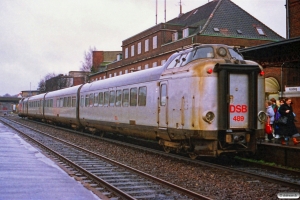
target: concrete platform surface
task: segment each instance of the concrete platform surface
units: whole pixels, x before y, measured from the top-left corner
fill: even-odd
[[[60,168],[51,160],[43,155],[35,148],[26,142],[10,129],[1,123],[0,124],[0,200],[57,200],[61,199],[66,200],[87,200],[99,199],[99,198],[77,181]]]

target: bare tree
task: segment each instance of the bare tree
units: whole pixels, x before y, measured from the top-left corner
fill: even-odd
[[[82,65],[80,68],[81,71],[90,72],[92,72],[94,70],[93,67],[93,51],[96,51],[96,47],[90,47],[89,50],[84,52],[84,61],[81,61]]]
[[[54,73],[48,73],[43,79],[42,78],[38,84],[38,89],[36,89],[40,91],[40,93],[46,92],[46,81],[52,78],[58,76]]]

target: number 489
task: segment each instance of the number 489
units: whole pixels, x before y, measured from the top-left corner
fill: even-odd
[[[233,119],[235,121],[244,121],[244,116],[234,116]]]

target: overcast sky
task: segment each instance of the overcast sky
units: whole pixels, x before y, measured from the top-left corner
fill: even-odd
[[[45,77],[48,73],[63,74],[68,74],[69,71],[78,71],[84,58],[84,52],[89,50],[90,47],[96,47],[97,50],[112,51],[121,51],[122,41],[155,25],[156,21],[156,0],[36,0],[0,0],[0,96],[7,94],[14,95],[19,93],[23,90],[36,90],[38,86],[38,82]],[[285,0],[231,0],[236,4],[269,27],[280,35],[286,37],[286,19]],[[166,12],[166,17],[167,21],[177,17],[180,9],[179,4],[180,0],[166,0],[167,7]],[[181,0],[182,4],[182,12],[187,12],[195,8],[206,4],[209,0]],[[157,23],[165,22],[164,5],[164,0],[158,0],[158,10]]]

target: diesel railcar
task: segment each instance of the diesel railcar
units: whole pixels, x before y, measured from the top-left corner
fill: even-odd
[[[186,49],[173,54],[164,65],[157,67],[122,75],[40,95],[44,100],[39,109],[43,111],[43,120],[48,122],[65,124],[77,129],[84,128],[92,132],[104,131],[153,140],[157,140],[166,152],[172,151],[188,153],[192,159],[201,156],[218,156],[224,153],[255,152],[257,138],[264,136],[264,124],[266,117],[264,103],[265,96],[264,73],[262,67],[252,61],[246,60],[233,48],[225,45],[215,44],[205,44]],[[24,113],[19,114],[23,116],[35,116],[30,112],[37,109],[24,109],[24,107],[29,107],[33,98],[22,99]]]

